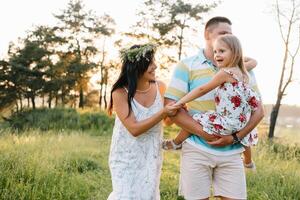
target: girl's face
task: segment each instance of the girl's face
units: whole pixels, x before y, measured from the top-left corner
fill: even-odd
[[[157,67],[154,60],[150,63],[150,64],[146,72],[143,74],[142,78],[146,80],[147,81],[155,81],[155,71],[157,68]]]
[[[228,67],[229,63],[230,63],[232,56],[232,52],[227,45],[223,42],[219,40],[217,40],[214,42],[213,49],[214,55],[214,59],[216,63],[219,68]]]

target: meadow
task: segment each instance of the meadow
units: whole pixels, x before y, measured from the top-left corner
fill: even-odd
[[[111,184],[108,163],[108,158],[113,120],[102,113],[93,111],[79,111],[68,109],[38,110],[25,112],[21,115],[13,116],[10,122],[2,122],[0,126],[0,199],[7,200],[29,200],[33,199],[50,200],[95,200],[105,200],[111,191]],[[248,200],[300,200],[300,147],[294,144],[290,145],[276,141],[271,142],[262,137],[259,144],[253,149],[254,157],[257,167],[257,173],[247,171]],[[164,160],[161,181],[161,199],[168,200],[184,199],[177,196],[179,172],[180,151],[164,152]],[[178,129],[174,126],[165,128],[164,136],[168,138],[174,136]]]

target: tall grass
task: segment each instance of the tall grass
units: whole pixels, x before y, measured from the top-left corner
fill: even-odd
[[[0,199],[6,200],[27,199],[59,199],[63,200],[70,199],[99,199],[102,194],[107,194],[110,189],[110,183],[107,159],[109,142],[109,138],[105,136],[99,137],[95,137],[78,132],[66,133],[58,134],[52,131],[41,134],[35,131],[30,131],[18,136],[9,134],[2,135],[0,145]]]
[[[54,200],[106,200],[111,190],[111,183],[108,165],[108,158],[110,141],[112,128],[112,120],[103,115],[104,121],[110,125],[95,128],[78,130],[70,129],[71,121],[67,126],[59,121],[64,119],[66,124],[68,117],[63,117],[56,121],[52,114],[46,114],[47,119],[51,121],[53,129],[41,131],[42,122],[45,114],[29,113],[28,115],[40,116],[38,120],[33,120],[37,124],[30,127],[28,122],[24,122],[29,129],[25,128],[16,135],[14,130],[6,129],[0,129],[0,200],[29,200],[33,199]],[[290,146],[261,140],[258,146],[253,149],[253,157],[257,166],[257,173],[247,172],[248,195],[250,200],[300,200],[300,171],[299,146]],[[174,152],[164,152],[164,160],[161,179],[161,200],[183,200],[177,194],[179,173],[180,151]],[[170,138],[177,134],[178,129],[172,126],[165,129],[165,137]],[[74,111],[68,111],[64,116],[89,114],[84,112],[74,114]]]

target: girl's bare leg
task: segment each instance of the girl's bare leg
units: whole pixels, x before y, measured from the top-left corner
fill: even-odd
[[[245,151],[243,152],[244,158],[244,164],[247,164],[245,165],[250,164],[251,164],[252,160],[251,149],[250,147],[245,147]]]

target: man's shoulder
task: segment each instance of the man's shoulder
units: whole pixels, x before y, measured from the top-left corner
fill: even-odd
[[[202,67],[206,60],[203,54],[203,50],[201,48],[198,53],[191,56],[185,58],[180,61],[180,63],[184,65],[189,67],[190,69]]]

